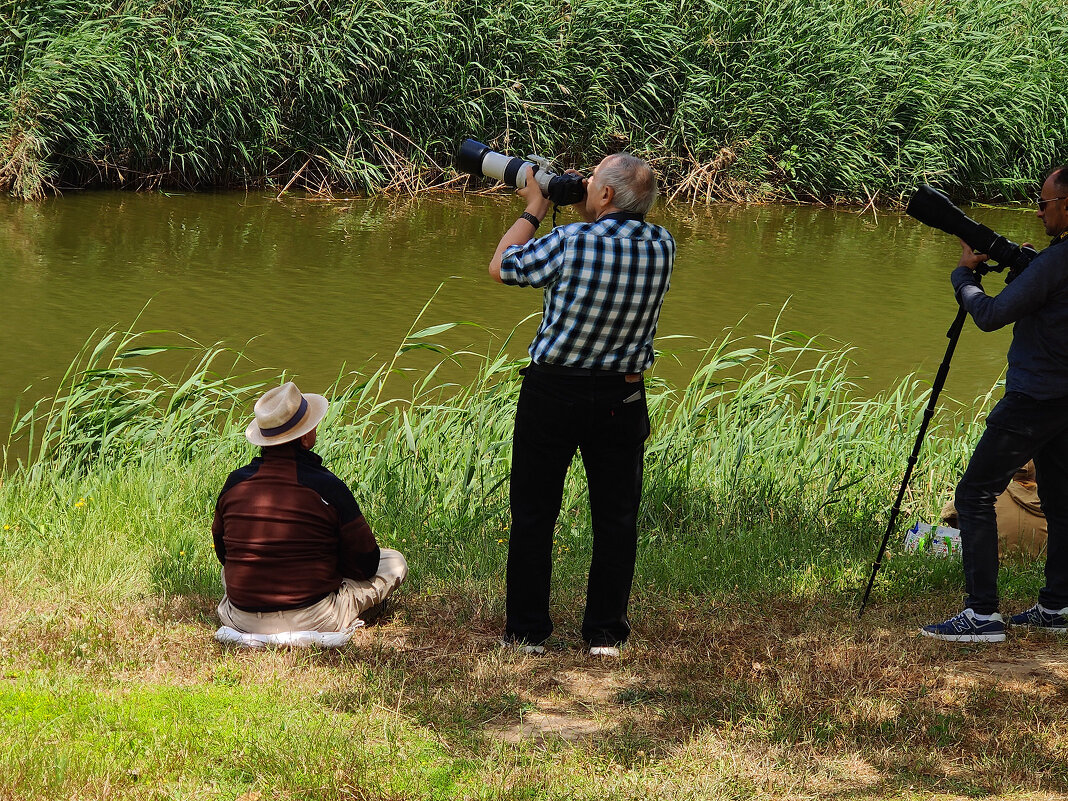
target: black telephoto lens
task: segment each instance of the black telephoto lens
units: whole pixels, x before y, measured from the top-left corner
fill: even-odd
[[[491,147],[472,139],[466,139],[462,145],[457,158],[457,165],[460,170],[478,177],[483,177],[482,164],[484,156],[491,151]]]
[[[986,226],[970,218],[943,193],[927,185],[922,185],[916,191],[906,207],[906,213],[925,224],[961,239],[977,252],[987,254],[997,264],[990,264],[979,272],[984,273],[988,270],[1000,271],[1007,267],[1011,268],[1007,280],[1011,280],[1023,270],[1038,253],[1032,248],[1025,248],[998,234]]]

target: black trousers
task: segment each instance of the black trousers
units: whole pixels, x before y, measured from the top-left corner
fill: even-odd
[[[978,614],[988,614],[998,611],[997,579],[999,563],[995,500],[1007,487],[1015,471],[1032,458],[1035,462],[1038,491],[1048,530],[1045,583],[1038,600],[1046,608],[1059,609],[1068,606],[1068,398],[1039,401],[1021,393],[1007,392],[987,418],[987,427],[976,447],[962,479],[956,488],[955,501],[962,541],[962,555],[967,594],[965,604]]]
[[[594,543],[581,636],[592,646],[625,643],[630,631],[627,613],[637,548],[637,516],[641,492],[644,445],[650,430],[643,382],[627,382],[621,374],[578,375],[546,373],[533,364],[525,373],[517,408],[514,432],[510,494],[512,519],[507,568],[506,637],[538,644],[554,630],[549,611],[553,532],[560,509],[565,476],[577,448],[587,473]]]

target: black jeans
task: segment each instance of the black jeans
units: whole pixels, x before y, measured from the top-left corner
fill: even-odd
[[[640,382],[627,382],[622,374],[589,376],[546,374],[533,365],[525,374],[518,403],[514,430],[510,495],[512,519],[507,568],[506,637],[537,644],[545,640],[553,630],[549,602],[554,527],[559,514],[565,477],[576,449],[580,451],[587,476],[593,529],[593,545],[582,636],[592,646],[625,643],[630,630],[627,612],[637,549],[637,516],[641,492],[644,444],[650,432],[644,385]]]
[[[1032,459],[1035,463],[1039,497],[1047,521],[1048,535],[1044,586],[1039,595],[1039,602],[1047,608],[1058,609],[1068,606],[1068,489],[1068,398],[1039,401],[1021,393],[1007,392],[987,418],[987,428],[977,445],[962,479],[956,489],[955,501],[962,540],[962,554],[967,594],[965,604],[978,614],[988,614],[998,611],[997,579],[999,563],[995,500],[1006,488],[1016,470]]]

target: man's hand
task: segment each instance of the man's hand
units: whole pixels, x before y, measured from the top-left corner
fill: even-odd
[[[517,194],[526,202],[526,212],[534,215],[540,220],[544,219],[548,211],[550,203],[549,199],[542,194],[542,190],[535,180],[533,167],[527,167],[527,172],[525,186],[517,190]]]
[[[985,262],[989,259],[988,255],[974,251],[964,240],[960,240],[962,248],[962,255],[957,267],[966,267],[974,272],[979,265]]]

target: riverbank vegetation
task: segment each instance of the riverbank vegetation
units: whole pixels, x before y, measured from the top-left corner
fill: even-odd
[[[758,0],[557,0],[495,4],[474,0],[375,0],[322,3],[298,0],[2,0],[0,9],[0,186],[19,198],[34,198],[61,187],[198,188],[264,186],[331,192],[413,191],[434,185],[463,186],[450,165],[459,142],[472,136],[518,156],[534,151],[559,156],[563,166],[589,167],[604,154],[624,147],[654,161],[671,195],[693,201],[769,199],[894,203],[921,181],[931,182],[963,199],[1019,199],[1029,194],[1067,139],[1068,29],[1042,4],[1026,0],[834,0],[787,0],[769,5]]]
[[[924,405],[926,386],[909,378],[873,400],[855,392],[848,355],[790,331],[711,344],[687,386],[648,382],[652,418],[632,612],[634,635],[620,662],[590,660],[580,649],[579,627],[589,554],[589,521],[578,462],[568,483],[555,545],[553,606],[558,632],[544,659],[504,653],[495,646],[503,623],[509,436],[521,365],[502,351],[478,355],[446,352],[447,324],[411,330],[391,361],[338,379],[317,450],[352,486],[381,541],[407,553],[412,571],[389,616],[339,652],[232,652],[211,642],[219,574],[208,534],[215,496],[228,471],[253,455],[242,434],[252,399],[278,377],[246,373],[241,358],[226,349],[166,350],[169,335],[112,333],[87,344],[55,395],[19,417],[15,438],[33,437],[0,484],[0,798],[579,799],[1053,797],[1068,791],[1064,642],[1015,633],[1003,647],[950,646],[912,636],[916,625],[958,608],[960,565],[893,551],[863,622],[856,619],[856,592],[862,587]],[[917,472],[905,518],[932,519],[979,430],[984,399],[938,418]],[[1038,564],[1008,559],[1001,577],[1006,606],[1029,606],[1042,579]],[[451,387],[412,358],[465,362],[471,381]],[[191,358],[182,379],[156,366],[177,355]],[[409,399],[391,401],[409,383]]]

